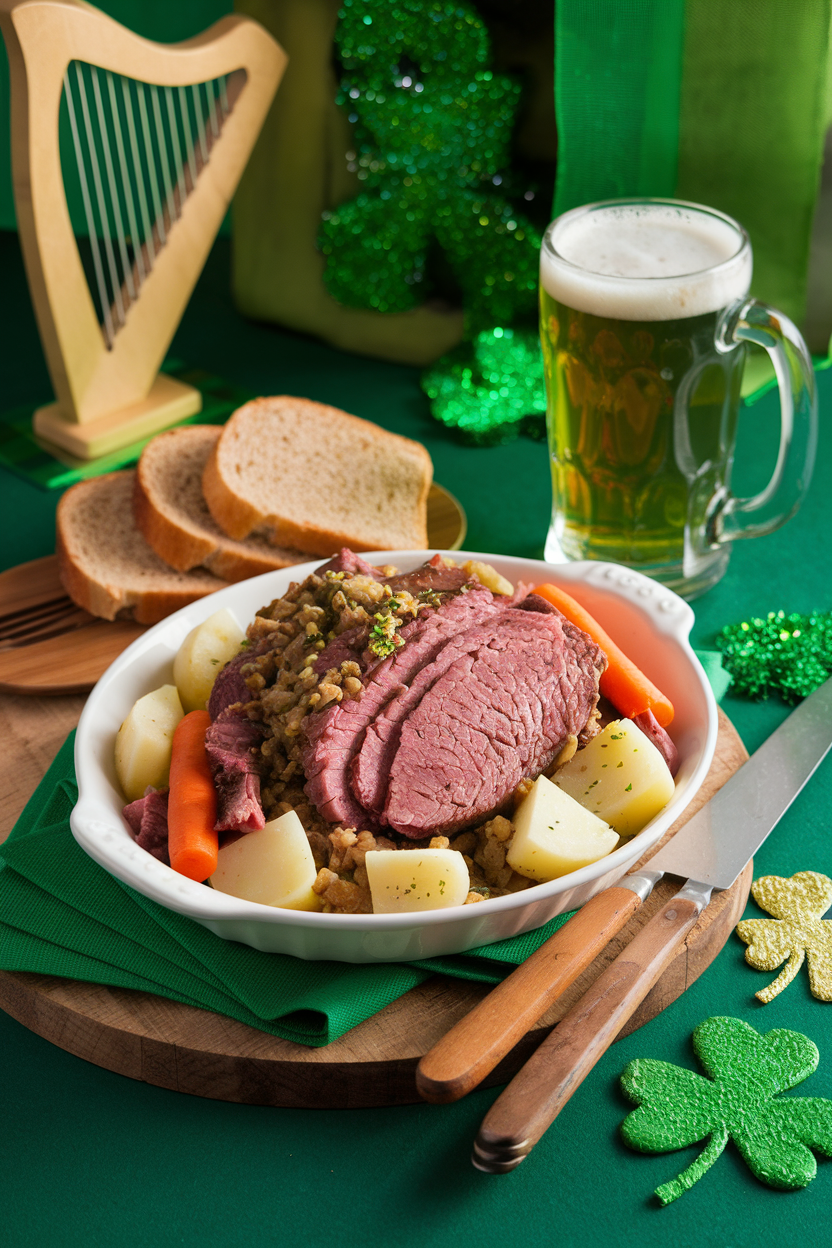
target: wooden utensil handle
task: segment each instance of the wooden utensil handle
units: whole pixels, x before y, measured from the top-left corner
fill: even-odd
[[[640,906],[642,898],[631,888],[616,886],[596,895],[444,1036],[420,1061],[416,1075],[417,1088],[423,1099],[437,1104],[456,1101],[474,1089],[593,960]]]
[[[618,1034],[673,957],[709,899],[710,890],[700,885],[687,886],[653,917],[562,1020],[498,1098],[484,1120],[474,1145],[473,1164],[479,1168],[496,1174],[512,1169],[526,1156]]]

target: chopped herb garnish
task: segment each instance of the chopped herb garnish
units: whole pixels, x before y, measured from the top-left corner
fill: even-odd
[[[632,789],[632,783],[631,783],[625,788],[625,792],[630,792]]]
[[[391,613],[382,611],[374,615],[374,622],[370,635],[369,648],[371,652],[383,658],[388,656],[405,643],[396,631],[402,624],[402,620]]]

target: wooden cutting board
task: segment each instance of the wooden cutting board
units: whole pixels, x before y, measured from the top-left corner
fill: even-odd
[[[0,1007],[35,1033],[75,1055],[110,1070],[169,1089],[220,1100],[287,1107],[334,1108],[383,1106],[417,1102],[414,1074],[419,1058],[488,991],[488,986],[437,975],[328,1046],[314,1049],[276,1038],[225,1017],[143,993],[32,974],[0,972]],[[6,835],[80,713],[84,699],[0,695],[0,841]],[[656,984],[622,1034],[627,1034],[663,1011],[709,966],[741,917],[751,887],[751,863],[730,890],[717,893],[689,935],[682,951]],[[487,1086],[507,1081],[570,1006],[679,885],[663,879],[651,897],[607,949],[485,1081]],[[731,723],[721,711],[717,752],[704,786],[679,823],[692,815],[746,759],[747,753]]]
[[[90,614],[71,602],[59,579],[56,555],[30,561],[0,574],[0,692],[48,695],[60,695],[89,692],[98,679],[127,646],[145,631],[143,627],[127,620],[105,621]],[[427,516],[429,546],[442,550],[461,549],[468,524],[462,507],[449,492],[434,482],[428,495]]]

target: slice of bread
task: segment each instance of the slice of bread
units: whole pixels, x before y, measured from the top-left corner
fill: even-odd
[[[106,619],[131,618],[142,624],[153,624],[190,602],[224,587],[225,582],[205,571],[178,573],[161,560],[147,544],[133,521],[132,503],[135,471],[120,471],[82,481],[66,491],[57,508],[57,552],[60,577],[66,591],[77,604],[93,614]]]
[[[337,409],[302,398],[281,396],[254,400],[236,411],[226,424],[204,471],[203,493],[214,519],[228,535],[240,540],[256,530],[265,534],[270,542],[325,556],[345,545],[356,551],[427,548],[427,497],[432,478],[431,458],[423,446]]]
[[[168,564],[182,572],[201,566],[220,578],[231,582],[307,561],[310,556],[298,550],[284,549],[274,546],[264,538],[253,537],[244,542],[229,537],[213,520],[203,496],[202,478],[206,464],[221,434],[219,426],[191,425],[172,429],[155,437],[145,448],[138,463],[133,506],[136,523],[148,544]]]

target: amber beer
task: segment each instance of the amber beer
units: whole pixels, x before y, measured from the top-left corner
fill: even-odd
[[[549,560],[601,559],[627,564],[687,592],[699,592],[722,574],[728,551],[703,560],[691,555],[707,527],[709,506],[728,489],[743,368],[744,344],[717,345],[723,311],[747,295],[751,274],[751,253],[745,233],[730,219],[695,205],[642,202],[594,205],[561,216],[546,230],[541,255],[540,316],[548,402],[547,420],[553,485],[553,514],[546,554]],[[702,584],[690,585],[693,565]]]

